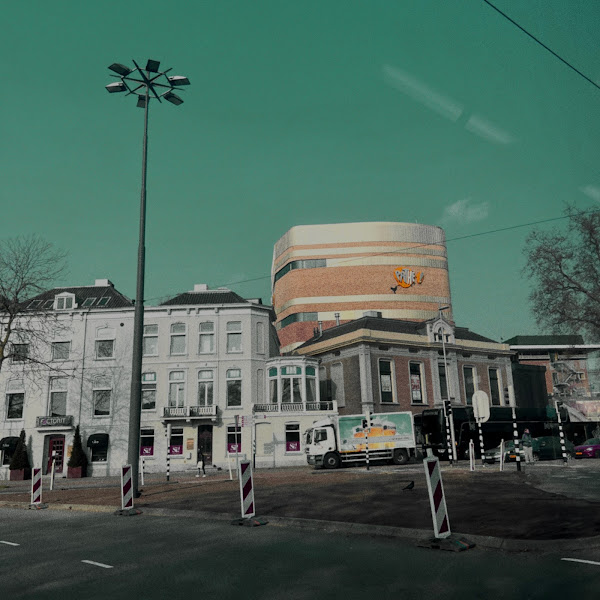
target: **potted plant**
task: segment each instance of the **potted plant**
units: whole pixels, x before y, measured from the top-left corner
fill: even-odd
[[[74,435],[73,446],[72,451],[67,464],[68,468],[67,473],[67,478],[77,478],[86,477],[88,460],[83,448],[80,434],[79,425],[77,425]]]
[[[25,439],[25,431],[22,430],[13,456],[9,465],[10,475],[10,480],[17,481],[27,480],[31,479],[31,469]]]

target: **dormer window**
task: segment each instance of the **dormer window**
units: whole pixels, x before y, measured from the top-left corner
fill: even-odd
[[[89,307],[93,305],[96,299],[95,297],[91,297],[90,299],[89,297],[85,299],[82,306],[85,307]]]
[[[98,300],[97,306],[106,306],[108,303],[110,299],[110,297],[108,296],[104,296]]]
[[[71,309],[76,308],[75,298],[73,294],[61,294],[56,296],[54,302],[54,306],[55,310],[67,310]]]

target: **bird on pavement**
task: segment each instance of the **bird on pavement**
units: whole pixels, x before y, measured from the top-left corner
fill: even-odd
[[[403,488],[403,490],[412,490],[414,488],[415,482],[413,481],[411,481],[408,485]]]

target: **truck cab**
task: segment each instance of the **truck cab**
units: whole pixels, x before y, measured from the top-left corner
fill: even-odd
[[[329,420],[325,421],[317,422],[305,432],[305,449],[308,464],[313,465],[318,467],[325,466],[325,457],[327,457],[328,462],[333,463],[329,468],[334,468],[339,466],[339,458],[337,454],[337,445],[335,431],[333,423]]]

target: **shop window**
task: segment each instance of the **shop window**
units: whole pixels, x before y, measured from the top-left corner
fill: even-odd
[[[69,359],[70,349],[70,342],[53,342],[51,346],[51,357],[53,361],[61,361]]]
[[[90,449],[91,455],[91,462],[97,463],[98,462],[107,462],[108,450],[108,444],[109,438],[108,434],[102,433],[97,433],[89,436],[87,444]]]
[[[215,345],[214,322],[204,322],[200,323],[199,330],[199,354],[210,354],[215,352]]]
[[[212,406],[213,404],[214,383],[213,372],[212,370],[202,370],[198,372],[198,406]]]
[[[390,403],[394,402],[393,377],[393,373],[392,362],[388,360],[379,360],[380,391],[381,403]]]
[[[185,375],[184,371],[173,371],[169,373],[169,393],[168,402],[170,408],[180,408],[184,406],[185,402]]]
[[[67,412],[67,389],[68,379],[65,377],[50,378],[50,409],[49,413],[51,417],[62,416],[66,416]]]
[[[141,429],[140,440],[140,456],[148,457],[154,455],[154,429]]]
[[[242,382],[241,377],[241,369],[230,369],[226,371],[227,397],[227,407],[234,407],[241,406],[241,386]]]
[[[158,324],[150,324],[144,325],[143,334],[143,356],[154,356],[158,355]]]
[[[238,353],[242,352],[242,326],[241,321],[232,321],[226,323],[227,339],[227,353]]]
[[[183,428],[171,428],[171,433],[169,449],[169,455],[183,455]]]
[[[147,372],[142,374],[141,390],[142,402],[141,406],[142,410],[154,410],[156,407],[156,392],[157,388],[156,377],[156,372]]]
[[[410,362],[409,365],[410,385],[411,399],[411,403],[420,404],[425,402],[422,369],[422,363],[414,362]]]
[[[170,332],[170,355],[184,355],[186,352],[186,325],[183,323],[175,323],[171,325]]]
[[[242,449],[241,436],[241,427],[239,426],[231,425],[227,427],[227,452],[235,454],[236,452],[240,453]]]
[[[300,425],[297,423],[289,423],[285,425],[286,447],[286,452],[301,452],[300,441]]]

